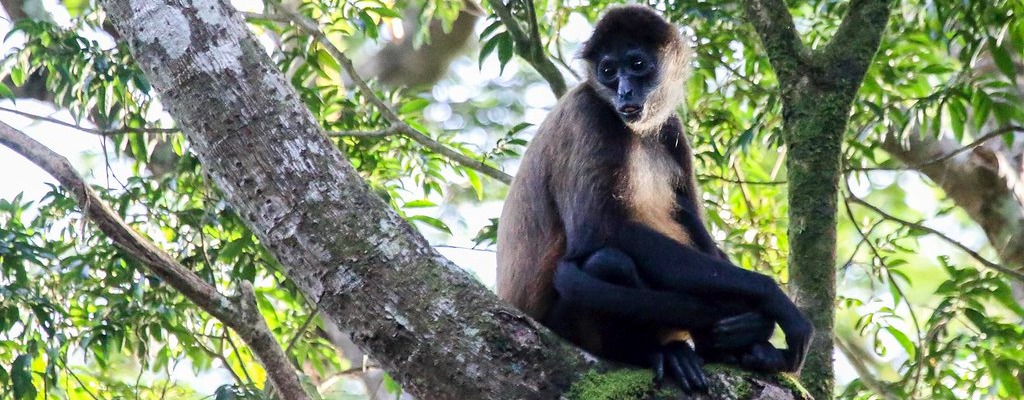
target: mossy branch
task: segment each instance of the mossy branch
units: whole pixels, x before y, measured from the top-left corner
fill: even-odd
[[[759,36],[771,63],[782,84],[793,83],[800,73],[801,66],[805,64],[809,58],[809,53],[798,34],[792,17],[783,0],[746,0],[745,5],[745,14],[747,19],[754,27]]]
[[[836,78],[837,83],[844,83],[847,89],[857,90],[861,81],[876,53],[889,18],[891,10],[892,0],[852,0],[847,14],[832,39],[821,52],[824,66],[828,70],[846,72],[842,74],[829,74],[830,77]]]

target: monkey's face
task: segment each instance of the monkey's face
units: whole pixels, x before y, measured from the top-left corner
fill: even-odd
[[[594,64],[594,76],[599,84],[608,90],[600,90],[624,121],[631,122],[640,118],[648,96],[657,85],[658,69],[656,53],[644,46],[628,42],[621,42],[598,51]]]

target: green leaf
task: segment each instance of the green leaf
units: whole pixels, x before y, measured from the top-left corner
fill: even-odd
[[[400,395],[402,392],[401,386],[392,378],[386,372],[383,376],[383,386],[388,393],[391,394]]]
[[[360,10],[358,13],[358,18],[362,23],[364,31],[367,37],[374,39],[378,38],[379,34],[376,21],[364,10]]]
[[[438,205],[430,201],[425,199],[416,200],[404,203],[402,207],[405,208],[419,208],[434,207]]]
[[[500,19],[497,19],[489,25],[484,29],[480,35],[481,39],[487,38],[499,28],[503,26],[503,25]]]
[[[15,97],[13,93],[5,84],[1,83],[0,84],[0,98],[5,98],[13,100],[15,100]]]
[[[418,98],[408,101],[401,105],[399,109],[399,114],[409,114],[416,113],[424,109],[430,105],[430,101],[426,99],[422,98]]]
[[[402,18],[398,11],[383,7],[369,7],[365,10],[371,11],[382,17],[391,18]]]
[[[449,227],[445,223],[440,220],[436,218],[431,217],[422,215],[417,215],[406,218],[411,221],[420,222],[439,230],[448,234],[452,233]]]
[[[477,200],[483,200],[484,193],[483,190],[483,186],[479,174],[474,170],[469,169],[465,169],[465,172],[471,186],[474,190],[477,196]]]
[[[506,34],[501,36],[499,40],[498,47],[498,56],[500,64],[500,69],[499,76],[503,71],[505,66],[511,59],[514,53],[514,43],[510,35]]]
[[[31,400],[36,398],[37,391],[32,382],[32,357],[26,353],[17,357],[11,365],[11,379],[14,397],[16,399],[27,399]]]
[[[913,358],[916,353],[917,348],[914,344],[905,333],[891,326],[887,326],[885,330],[896,339],[911,358]]]
[[[947,108],[950,118],[950,126],[954,133],[954,137],[959,141],[963,139],[967,115],[967,112],[965,107],[959,98],[954,98],[947,102]]]
[[[10,74],[12,82],[15,86],[22,86],[26,80],[26,76],[25,72],[22,68],[18,66],[13,66]]]
[[[988,47],[999,70],[1012,82],[1016,82],[1016,75],[1015,66],[1009,53],[992,38],[989,38]]]
[[[499,33],[499,34],[488,40],[482,45],[480,53],[478,59],[478,68],[482,68],[482,64],[487,57],[495,50],[501,38],[505,33]]]

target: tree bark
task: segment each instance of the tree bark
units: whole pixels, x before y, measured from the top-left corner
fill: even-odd
[[[423,237],[391,210],[364,183],[336,149],[226,0],[103,0],[105,11],[158,91],[165,106],[188,137],[204,167],[236,211],[285,268],[284,272],[307,297],[317,302],[321,315],[345,330],[407,390],[422,399],[511,399],[558,398],[583,376],[591,390],[603,380],[598,372],[612,366],[584,360],[583,353],[496,297],[473,278],[434,251]],[[712,373],[713,398],[805,398],[804,394],[774,377],[723,371]],[[650,392],[650,371],[639,371],[640,390],[637,397]],[[582,393],[580,386],[572,386],[572,393]],[[740,383],[748,390],[734,393]]]

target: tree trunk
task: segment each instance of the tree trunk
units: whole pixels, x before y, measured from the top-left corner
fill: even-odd
[[[285,273],[307,297],[316,301],[321,314],[344,330],[406,389],[421,399],[514,399],[557,398],[583,376],[585,385],[571,387],[579,398],[605,383],[621,391],[622,376],[609,377],[588,371],[611,367],[600,362],[586,362],[582,353],[496,297],[473,278],[434,251],[422,236],[377,198],[327,137],[226,0],[103,0],[105,11],[158,91],[162,102],[188,137],[203,166],[238,213],[285,269]],[[803,399],[801,391],[780,385],[778,378],[722,371],[711,374],[714,398]],[[649,392],[650,371],[627,371],[630,380],[633,398]]]
[[[803,44],[783,0],[746,0],[746,15],[757,31],[779,81],[783,102],[784,138],[788,151],[787,160],[789,191],[790,290],[801,310],[810,318],[816,330],[800,380],[815,398],[831,398],[834,390],[833,353],[834,318],[836,295],[836,220],[839,180],[841,173],[841,147],[853,99],[877,50],[889,17],[892,0],[851,0],[847,14],[830,42],[821,49],[809,50]]]

